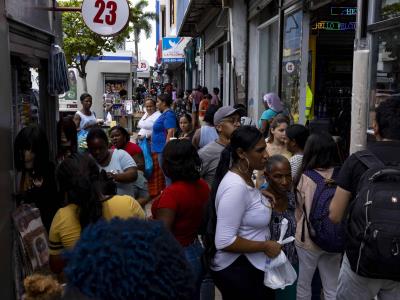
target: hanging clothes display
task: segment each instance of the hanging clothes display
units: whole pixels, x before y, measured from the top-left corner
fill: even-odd
[[[49,58],[49,71],[48,88],[49,94],[53,96],[57,96],[66,92],[69,91],[70,88],[68,80],[68,70],[65,55],[60,46],[53,44],[51,47]]]

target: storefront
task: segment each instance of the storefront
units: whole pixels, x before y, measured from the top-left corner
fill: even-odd
[[[369,7],[364,6],[363,9],[369,11],[368,24],[360,33],[360,39],[366,38],[366,43],[370,49],[370,57],[369,94],[369,102],[368,127],[371,128],[374,117],[374,110],[377,105],[391,95],[400,95],[400,5],[399,1],[391,0],[369,1]]]
[[[15,299],[16,294],[18,270],[13,249],[13,237],[11,223],[11,213],[14,209],[16,204],[11,197],[16,192],[15,181],[15,174],[13,166],[13,142],[16,135],[22,127],[31,124],[37,124],[45,130],[50,143],[50,155],[55,158],[56,148],[56,122],[58,106],[57,97],[49,94],[48,89],[49,69],[48,65],[52,44],[59,43],[61,38],[61,23],[59,17],[52,12],[54,1],[38,0],[34,4],[23,1],[12,1],[7,0],[0,3],[0,65],[1,73],[0,88],[2,95],[0,102],[0,138],[3,143],[0,165],[0,188],[1,192],[0,210],[1,214],[0,237],[2,244],[0,248],[0,267],[2,271],[0,277],[0,299]]]
[[[280,6],[274,1],[259,3],[255,0],[249,3],[249,55],[248,59],[249,87],[248,95],[249,103],[249,114],[253,114],[253,118],[258,118],[264,109],[262,101],[263,95],[269,92],[274,92],[280,95],[285,107],[293,122],[309,123],[317,129],[323,128],[330,131],[334,135],[342,136],[346,142],[344,146],[347,150],[349,141],[354,42],[356,25],[357,1],[341,1],[340,3],[328,1],[281,1]],[[252,80],[251,74],[257,74],[256,80]]]

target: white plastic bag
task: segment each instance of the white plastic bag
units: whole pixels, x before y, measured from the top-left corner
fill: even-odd
[[[297,278],[297,274],[283,251],[281,251],[279,255],[275,258],[271,259],[267,257],[265,269],[264,280],[264,285],[270,288],[275,289],[283,289],[287,286],[291,285],[295,282]],[[287,230],[288,224],[288,220],[284,218],[281,222],[281,228],[280,237],[277,242],[283,245],[294,241],[296,239],[293,237],[289,237],[283,240]]]
[[[283,251],[281,251],[277,258],[267,260],[265,273],[264,276],[264,285],[270,288],[275,289],[283,289],[287,286],[291,285],[295,282],[297,278],[297,274]]]

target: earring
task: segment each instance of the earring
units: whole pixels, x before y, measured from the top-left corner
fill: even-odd
[[[244,157],[244,160],[247,162],[247,166],[246,171],[243,171],[240,166],[240,164],[238,167],[239,171],[245,174],[246,173],[248,172],[250,168],[250,164],[248,158],[246,157]]]

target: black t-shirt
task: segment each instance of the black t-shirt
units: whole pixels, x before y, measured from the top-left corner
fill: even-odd
[[[367,168],[353,153],[344,163],[339,174],[337,182],[340,187],[347,191],[351,192],[352,196],[352,200],[356,196],[357,192],[357,188],[362,175],[367,171]],[[368,146],[368,150],[370,151],[386,165],[400,165],[400,141],[386,141],[384,142],[376,142]]]

